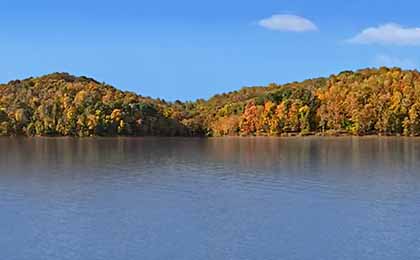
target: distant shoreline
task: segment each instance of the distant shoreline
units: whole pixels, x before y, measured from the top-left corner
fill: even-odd
[[[41,139],[78,140],[92,140],[96,139],[101,140],[124,139],[143,139],[147,140],[158,139],[169,139],[192,140],[200,140],[221,139],[219,140],[228,139],[323,139],[327,139],[359,138],[361,139],[376,138],[411,139],[420,139],[420,136],[391,135],[378,135],[374,134],[366,135],[355,135],[347,134],[331,135],[309,134],[305,135],[295,134],[283,134],[285,135],[273,136],[239,136],[235,135],[215,136],[122,136],[124,135],[116,136],[82,136],[84,137],[76,136],[22,136],[24,135],[16,136],[0,136],[1,139],[32,139],[37,140],[35,139],[43,140]]]
[[[387,136],[420,136],[420,71],[383,67],[378,69],[366,69],[355,71],[345,71],[327,78],[319,78],[279,85],[273,83],[266,86],[245,87],[233,92],[218,94],[207,100],[200,99],[193,102],[168,102],[162,99],[156,99],[121,90],[87,77],[78,77],[65,73],[55,73],[36,78],[12,81],[6,84],[0,84],[0,136],[46,136],[51,137],[74,136],[80,137],[101,136],[156,136],[211,137],[228,136],[272,136],[276,137],[305,136],[364,136],[368,135]]]

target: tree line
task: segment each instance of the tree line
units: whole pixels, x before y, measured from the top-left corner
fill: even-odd
[[[273,84],[256,87],[245,87],[237,91],[216,95],[207,100],[200,99],[193,102],[167,102],[163,100],[144,97],[131,92],[124,92],[89,78],[72,76],[64,73],[57,73],[37,78],[13,81],[0,86],[0,135],[55,136],[113,136],[117,135],[138,136],[224,136],[229,135],[254,136],[275,136],[293,134],[305,135],[310,134],[341,134],[364,135],[370,134],[420,136],[420,73],[415,70],[405,70],[383,67],[378,69],[366,69],[355,71],[347,71],[325,78],[319,78],[282,85]]]
[[[13,81],[0,86],[0,135],[52,136],[105,136],[128,135],[186,136],[195,134],[176,120],[163,116],[159,111],[164,105],[152,99],[143,97],[130,92],[125,92],[118,90],[113,87],[85,77],[77,77],[64,73],[55,73],[46,76]]]

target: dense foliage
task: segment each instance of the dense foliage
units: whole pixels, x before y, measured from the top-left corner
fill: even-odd
[[[85,77],[76,77],[63,73],[57,73],[37,78],[30,78],[22,81],[16,80],[0,86],[0,135],[55,136],[91,136],[95,135],[102,136],[125,135],[190,135],[194,134],[185,126],[173,119],[164,116],[161,111],[166,105],[162,102],[139,96],[133,93],[120,91],[112,87]]]
[[[362,135],[371,134],[394,135],[420,135],[420,73],[416,71],[404,71],[398,68],[381,68],[379,69],[365,69],[354,72],[348,71],[325,78],[314,79],[282,85],[271,84],[267,87],[256,87],[248,88],[222,95],[217,95],[207,101],[198,101],[193,105],[192,113],[209,135],[217,136],[232,135],[254,135],[271,136],[295,134],[323,134],[327,135],[344,134]]]
[[[360,70],[355,72],[348,71],[325,78],[314,79],[282,85],[271,84],[266,87],[249,87],[226,94],[217,95],[207,100],[198,100],[194,102],[177,102],[170,103],[163,100],[147,98],[128,92],[123,92],[85,77],[76,77],[61,73],[52,74],[42,77],[10,82],[0,86],[0,135],[59,135],[84,136],[101,135],[105,136],[120,135],[140,135],[191,136],[204,135],[213,136],[236,135],[251,135],[274,136],[288,134],[347,134],[362,135],[369,134],[420,135],[420,73],[416,71],[406,71],[396,68],[381,68]]]

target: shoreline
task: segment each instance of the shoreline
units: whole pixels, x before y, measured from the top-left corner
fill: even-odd
[[[71,140],[76,139],[82,140],[95,139],[159,139],[299,139],[326,138],[330,139],[353,138],[385,138],[408,139],[420,139],[420,136],[391,135],[379,135],[375,134],[363,135],[339,134],[332,135],[314,134],[307,134],[303,135],[299,134],[285,134],[277,136],[267,136],[261,135],[251,136],[253,135],[245,136],[232,135],[220,136],[88,136],[84,137],[76,136],[20,136],[22,135],[14,136],[0,136],[0,139],[61,139],[65,140],[67,139]]]

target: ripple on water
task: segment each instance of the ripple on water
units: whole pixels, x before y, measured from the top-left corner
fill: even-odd
[[[0,259],[233,259],[417,259],[420,254],[420,205],[420,139],[376,138],[292,138],[160,139],[137,138],[95,139],[0,139],[0,224],[5,235],[0,236]]]

